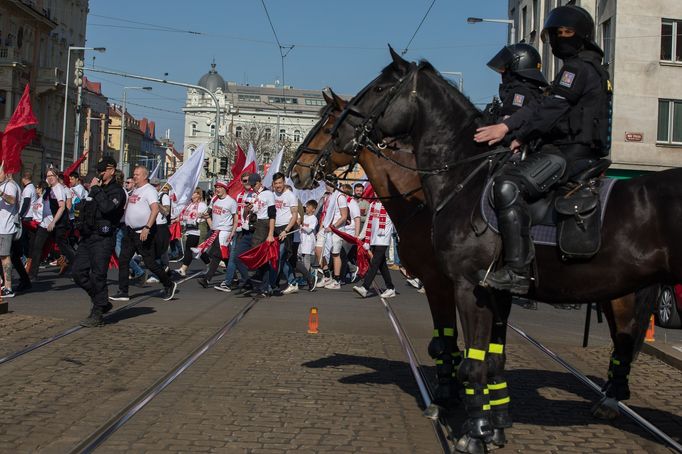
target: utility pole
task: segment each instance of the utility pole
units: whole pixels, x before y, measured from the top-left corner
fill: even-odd
[[[74,144],[73,155],[73,162],[77,162],[78,156],[80,137],[80,120],[82,100],[83,71],[84,63],[82,59],[78,58],[75,64],[75,73],[76,77],[74,82],[77,87],[76,117],[75,124]]]

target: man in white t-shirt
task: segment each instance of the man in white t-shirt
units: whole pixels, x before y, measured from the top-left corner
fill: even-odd
[[[245,209],[256,214],[256,222],[252,239],[252,247],[256,247],[264,242],[270,242],[274,241],[274,236],[276,213],[275,199],[274,194],[263,186],[260,175],[255,172],[249,176],[248,182],[256,194],[251,204],[247,204]],[[269,275],[276,272],[268,263],[258,269],[254,276],[254,280],[260,280],[261,284],[260,288],[254,288],[254,293],[258,296],[280,296],[282,292],[277,289],[271,289],[270,283],[273,278]]]
[[[340,254],[343,242],[342,239],[331,231],[331,225],[338,229],[345,225],[348,218],[348,206],[346,196],[327,183],[327,191],[331,193],[325,200],[321,211],[320,222],[320,229],[318,232],[316,246],[316,252],[319,261],[325,250],[325,244],[331,242],[330,251],[332,258],[333,273],[332,277],[326,276],[320,285],[322,287],[335,290],[340,289],[341,259]]]
[[[30,224],[33,219],[33,212],[32,207],[39,200],[36,192],[36,188],[32,181],[33,174],[27,170],[22,176],[21,182],[23,186],[21,198],[21,204],[19,216],[22,226],[20,255],[27,257],[26,267],[30,267],[30,245],[32,244],[34,235],[34,229],[30,228]],[[31,285],[27,281],[26,286]]]
[[[14,292],[12,289],[12,266],[10,254],[14,237],[18,230],[17,226],[20,200],[19,201],[20,190],[17,184],[12,179],[10,175],[5,173],[0,165],[0,260],[2,264],[4,283],[1,293],[3,298],[9,298],[14,297]]]
[[[208,254],[211,260],[205,275],[198,279],[198,283],[204,288],[208,288],[213,277],[221,261],[227,266],[229,259],[229,255],[233,252],[228,250],[237,227],[236,217],[237,207],[237,202],[227,194],[229,187],[226,181],[218,181],[215,185],[215,196],[209,207],[211,214],[208,220],[212,233],[208,240],[211,244],[208,250]]]
[[[158,194],[156,190],[148,181],[148,170],[143,166],[136,166],[133,173],[133,180],[135,184],[135,188],[128,198],[125,210],[124,219],[126,227],[126,231],[121,248],[121,254],[119,258],[119,292],[109,299],[116,301],[128,301],[129,277],[129,262],[136,251],[140,254],[149,270],[157,276],[164,287],[162,298],[167,301],[172,299],[177,288],[177,284],[170,279],[164,269],[156,261],[154,255],[154,236],[156,232],[156,222],[159,211]]]
[[[298,199],[294,193],[285,187],[285,174],[278,172],[273,175],[273,187],[275,199],[276,214],[274,234],[277,236],[280,242],[278,271],[270,283],[273,289],[279,289],[278,281],[279,274],[283,272],[287,280],[289,292],[290,294],[293,290],[294,285],[297,289],[295,282],[294,268],[292,267],[291,260],[294,255],[293,236],[292,231],[297,229],[298,223],[298,209],[299,203]]]
[[[348,234],[358,238],[362,227],[361,213],[361,209],[357,200],[348,194],[353,194],[353,187],[349,184],[342,184],[341,191],[346,195],[349,213],[347,223],[341,230]],[[341,257],[342,259],[341,278],[344,279],[350,270],[352,274],[350,282],[354,282],[357,272],[357,266],[355,265],[356,249],[356,245],[343,240]]]
[[[222,291],[232,291],[231,285],[235,275],[235,271],[239,271],[239,283],[237,289],[237,293],[242,293],[247,290],[247,282],[249,278],[249,274],[248,269],[241,260],[236,259],[240,254],[251,248],[252,234],[249,218],[250,213],[245,210],[246,205],[252,203],[255,196],[255,194],[248,182],[249,174],[245,172],[241,176],[242,191],[238,194],[236,199],[237,205],[237,213],[236,217],[237,221],[236,232],[231,247],[231,251],[224,281],[213,288]]]
[[[69,175],[69,179],[70,185],[68,189],[71,192],[72,204],[70,211],[70,218],[75,219],[78,215],[79,207],[80,203],[86,199],[88,192],[82,184],[80,176],[77,172],[74,172]]]

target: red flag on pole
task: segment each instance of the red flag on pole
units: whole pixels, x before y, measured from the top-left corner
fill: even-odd
[[[241,182],[241,176],[246,173],[248,174],[255,173],[257,169],[256,164],[257,166],[255,152],[252,145],[249,146],[248,154],[245,159],[245,163],[243,168],[239,171],[239,176],[234,178],[228,185],[227,191],[229,196],[236,200],[239,194],[243,188]]]
[[[66,187],[70,187],[70,179],[67,177],[72,173],[80,166],[87,156],[89,152],[89,150],[85,150],[83,154],[70,166],[65,170],[64,171],[64,184]]]
[[[36,134],[35,129],[26,129],[27,126],[37,125],[38,121],[32,110],[30,98],[30,88],[28,83],[20,100],[9,122],[6,127],[1,140],[2,148],[2,160],[5,173],[16,173],[20,171],[21,167],[20,155],[24,148],[35,138]]]
[[[362,195],[363,198],[372,198],[376,196],[375,192],[371,183],[367,183]]]
[[[237,257],[251,270],[257,269],[269,262],[273,269],[277,269],[277,265],[279,257],[279,242],[276,237],[273,242],[269,242],[265,241],[259,245],[242,253]]]
[[[368,251],[364,249],[362,241],[354,236],[345,232],[339,230],[332,225],[331,227],[331,231],[343,239],[343,240],[348,242],[357,246],[357,253],[356,260],[358,268],[358,275],[362,277],[364,276],[369,268],[370,259]]]
[[[242,148],[237,143],[236,155],[235,162],[231,168],[231,173],[234,180],[240,176],[246,162],[246,156]]]

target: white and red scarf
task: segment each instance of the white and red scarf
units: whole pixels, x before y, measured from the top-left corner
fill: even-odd
[[[195,258],[199,258],[202,254],[209,250],[217,238],[219,242],[221,254],[221,258],[226,261],[229,257],[229,232],[225,231],[214,230],[209,237],[195,248],[191,248],[195,255]]]
[[[379,201],[373,201],[370,206],[369,213],[367,221],[366,232],[364,242],[369,245],[371,241],[373,223],[378,221],[378,227],[380,231],[385,231],[387,223],[387,213],[383,204]]]

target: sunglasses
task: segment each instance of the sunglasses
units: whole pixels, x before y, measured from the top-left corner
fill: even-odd
[[[248,183],[248,179],[244,179],[240,181],[242,181],[242,183]]]

